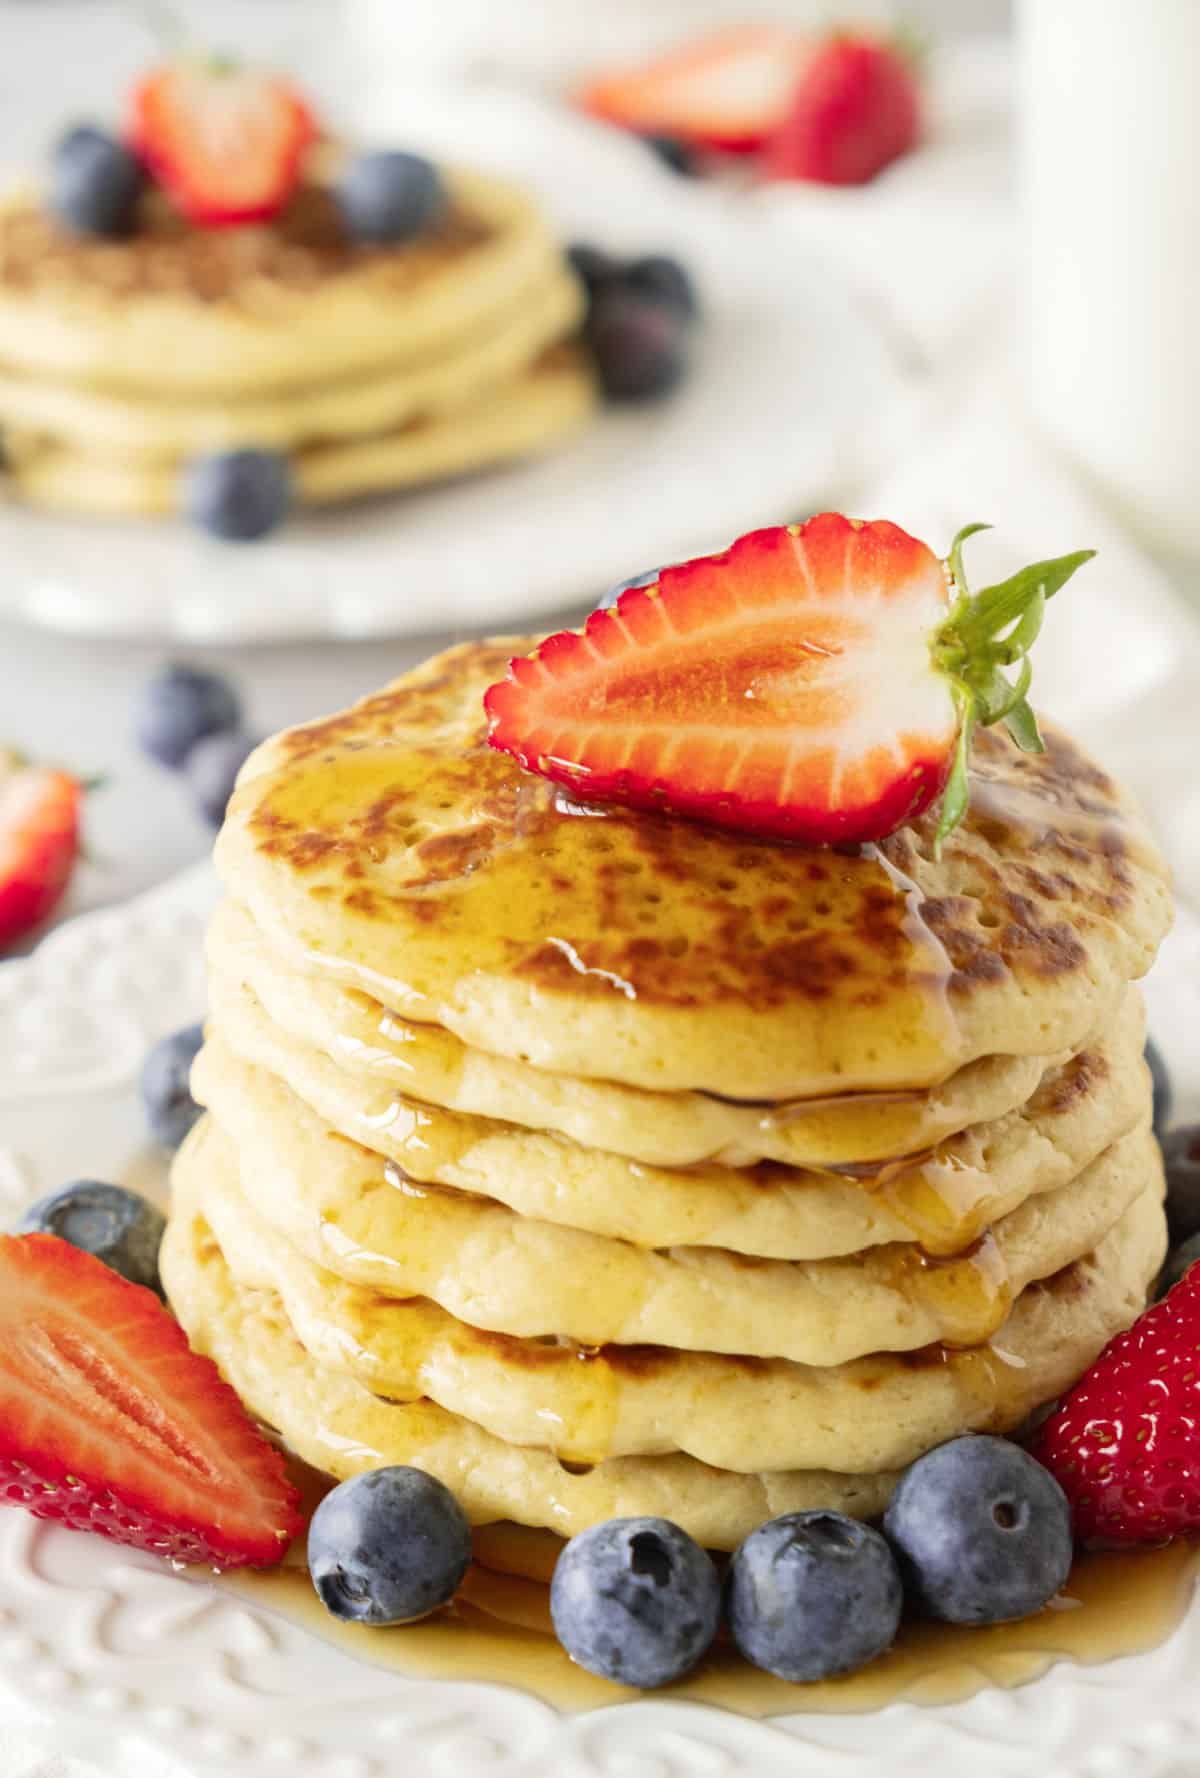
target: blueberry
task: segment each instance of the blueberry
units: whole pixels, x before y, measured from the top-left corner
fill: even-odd
[[[329,1611],[337,1617],[378,1627],[414,1621],[446,1605],[456,1594],[471,1560],[471,1532],[465,1513],[451,1492],[439,1481],[416,1468],[399,1466],[369,1470],[339,1485],[319,1503],[308,1531],[308,1561],[314,1588]]]
[[[245,448],[196,458],[185,466],[182,483],[182,503],[188,517],[200,528],[228,541],[254,541],[266,535],[283,520],[291,501],[291,474],[287,457],[270,450]]]
[[[730,1631],[739,1650],[751,1663],[791,1682],[812,1682],[862,1667],[890,1646],[899,1626],[904,1593],[895,1558],[884,1537],[868,1526],[833,1510],[791,1513],[762,1525],[744,1541],[732,1559],[727,1581],[726,1607]]]
[[[239,697],[229,681],[217,673],[174,663],[164,668],[143,686],[135,711],[135,733],[144,751],[170,769],[182,766],[193,746],[205,736],[237,728],[241,715]]]
[[[665,1685],[685,1675],[705,1653],[715,1637],[720,1617],[720,1582],[709,1555],[674,1523],[658,1518],[624,1518],[597,1524],[572,1539],[561,1553],[553,1575],[550,1604],[557,1638],[575,1661],[600,1677],[644,1689]]]
[[[652,133],[643,137],[646,145],[670,170],[681,176],[694,177],[699,173],[699,162],[695,151],[685,142],[668,134]]]
[[[566,258],[584,286],[590,301],[594,300],[601,292],[619,283],[624,274],[624,262],[602,250],[586,243],[574,243],[567,248]]]
[[[1165,1058],[1151,1037],[1145,1044],[1145,1059],[1151,1073],[1153,1084],[1153,1125],[1155,1133],[1161,1136],[1170,1124],[1173,1099],[1172,1085]]]
[[[687,360],[687,319],[676,306],[639,294],[622,286],[600,290],[592,305],[585,330],[605,394],[614,400],[639,400],[665,396],[683,379]]]
[[[641,295],[655,299],[675,308],[690,320],[697,315],[699,306],[694,286],[688,272],[678,260],[665,255],[654,255],[635,260],[626,267],[623,282],[627,288]]]
[[[961,1624],[989,1624],[1030,1616],[1047,1603],[1065,1582],[1071,1565],[1073,1537],[1069,1505],[1057,1481],[1019,1445],[991,1435],[968,1435],[943,1444],[916,1461],[903,1475],[884,1517],[884,1530],[897,1555],[909,1597],[930,1616]]]
[[[337,189],[337,201],[345,226],[352,236],[363,242],[382,245],[404,243],[436,225],[447,211],[448,198],[440,172],[428,159],[402,151],[384,151],[361,155],[350,164]]]
[[[1154,1292],[1155,1300],[1161,1300],[1200,1258],[1200,1233],[1192,1236],[1170,1251],[1159,1275]]]
[[[200,814],[216,829],[221,826],[241,768],[258,743],[258,738],[239,732],[214,734],[198,742],[189,755],[183,771]]]
[[[1172,1246],[1181,1244],[1200,1231],[1200,1125],[1191,1125],[1172,1130],[1161,1141],[1166,1174],[1166,1213]]]
[[[49,203],[58,216],[77,232],[112,237],[130,234],[134,225],[138,203],[146,180],[142,164],[118,140],[89,125],[75,128],[60,140],[52,154]]]
[[[14,1234],[49,1233],[94,1256],[132,1283],[147,1287],[162,1295],[157,1259],[166,1223],[160,1210],[140,1195],[116,1185],[90,1180],[77,1181],[41,1198],[28,1209],[14,1226]]]
[[[625,591],[650,585],[657,579],[662,569],[652,569],[625,580],[612,588],[600,599],[597,609],[604,609],[615,606],[621,595]]]
[[[203,1027],[197,1024],[165,1037],[153,1046],[144,1060],[141,1077],[141,1092],[146,1115],[154,1138],[168,1148],[178,1148],[200,1115],[201,1109],[192,1097],[189,1084],[191,1065],[203,1042]]]

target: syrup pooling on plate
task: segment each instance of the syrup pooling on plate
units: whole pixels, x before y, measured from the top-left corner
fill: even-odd
[[[1033,1618],[980,1630],[906,1620],[893,1650],[856,1674],[816,1685],[792,1686],[750,1667],[721,1642],[694,1675],[661,1696],[726,1707],[749,1716],[873,1711],[903,1700],[932,1706],[962,1701],[989,1684],[1009,1689],[1035,1680],[1061,1659],[1092,1665],[1155,1648],[1178,1626],[1188,1607],[1200,1562],[1196,1545],[1182,1540],[1160,1549],[1087,1555],[1078,1559],[1063,1594]],[[593,1677],[572,1663],[550,1634],[546,1585],[479,1566],[471,1570],[460,1599],[451,1610],[421,1625],[372,1631],[336,1621],[319,1605],[303,1566],[269,1573],[229,1576],[217,1583],[248,1602],[273,1610],[356,1658],[407,1676],[514,1685],[566,1710],[598,1709],[638,1694]],[[543,1545],[530,1546],[530,1533],[496,1537],[511,1527],[487,1527],[479,1542],[488,1561],[504,1561],[507,1553],[518,1567],[546,1565]]]

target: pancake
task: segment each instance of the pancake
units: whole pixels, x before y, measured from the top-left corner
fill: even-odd
[[[243,446],[288,450],[307,443],[392,433],[414,419],[475,408],[492,388],[512,383],[545,350],[574,331],[582,319],[583,295],[576,278],[562,264],[542,269],[537,280],[473,332],[427,360],[343,379],[321,379],[308,385],[232,398],[180,400],[177,391],[164,395],[159,386],[117,391],[39,379],[21,365],[0,366],[0,423],[7,429],[48,439],[74,452],[119,458],[177,460],[182,457]]]
[[[238,1151],[250,1197],[268,1222],[310,1258],[343,1278],[398,1296],[427,1296],[460,1320],[491,1331],[527,1337],[564,1336],[583,1346],[650,1344],[831,1365],[875,1351],[909,1351],[937,1341],[960,1345],[980,1344],[1000,1326],[1018,1292],[1093,1248],[1141,1190],[1161,1179],[1160,1152],[1144,1125],[1119,1140],[1071,1184],[1027,1200],[963,1255],[931,1263],[913,1243],[894,1244],[832,1261],[782,1262],[697,1246],[655,1251],[515,1214],[498,1203],[391,1175],[380,1158],[328,1131],[281,1082],[245,1066],[211,1039],[196,1069],[196,1089]],[[388,1245],[376,1239],[383,1223]]]
[[[809,1167],[892,1159],[921,1151],[974,1124],[998,1118],[1024,1104],[1052,1063],[1065,1058],[984,1056],[928,1091],[847,1094],[820,1100],[744,1105],[711,1094],[654,1092],[614,1082],[556,1074],[501,1055],[472,1049],[442,1027],[404,1019],[364,993],[311,971],[299,972],[274,953],[245,908],[227,899],[211,921],[207,943],[210,971],[247,986],[277,1027],[373,1084],[389,1082],[407,1096],[452,1110],[561,1134],[583,1145],[660,1167],[681,1168],[706,1160],[739,1167],[762,1159]],[[1119,1024],[1123,1012],[1115,1008],[1103,1018]]]
[[[511,1521],[498,1520],[486,1525],[476,1526],[473,1531],[473,1554],[476,1565],[496,1574],[516,1576],[549,1585],[564,1541],[553,1532],[515,1524]]]
[[[588,810],[484,745],[483,692],[528,640],[463,644],[347,712],[273,738],[248,760],[216,848],[219,872],[282,957],[365,991],[408,1019],[445,1026],[466,1044],[544,1068],[664,1091],[701,1090],[740,1100],[774,1100],[852,1091],[931,1087],[984,1055],[1047,1056],[1082,1045],[1102,1004],[1147,968],[1171,918],[1166,868],[1118,787],[1063,734],[1049,730],[1045,755],[1025,755],[995,729],[978,734],[973,751],[971,812],[935,859],[936,810],[880,844],[845,853],[788,847],[656,815]]]
[[[804,1172],[767,1162],[745,1170],[704,1162],[681,1171],[648,1166],[550,1134],[445,1110],[405,1096],[389,1083],[352,1076],[320,1052],[287,1035],[267,1017],[250,990],[214,970],[209,982],[214,1050],[197,1065],[195,1086],[200,1098],[223,1108],[234,1093],[253,1101],[241,1116],[298,1128],[289,1092],[308,1110],[312,1142],[330,1130],[390,1160],[409,1184],[441,1185],[499,1201],[519,1214],[647,1247],[714,1246],[757,1257],[796,1260],[825,1259],[916,1236],[930,1253],[957,1253],[1030,1196],[1066,1184],[1147,1114],[1148,1076],[1142,1058],[1145,1016],[1135,989],[1105,1036],[1047,1074],[1021,1110],[971,1128],[905,1165],[851,1167],[846,1175]],[[397,1205],[393,1240],[404,1241],[403,1205]],[[376,1222],[375,1239],[387,1251],[389,1230]],[[266,1070],[284,1090],[256,1077],[253,1070]],[[227,1050],[251,1071],[229,1066]]]
[[[563,345],[500,386],[484,391],[477,406],[410,422],[392,433],[301,448],[290,460],[294,491],[299,504],[320,505],[376,493],[400,491],[550,450],[580,429],[593,413],[596,401],[594,374],[582,350]],[[7,474],[23,499],[48,508],[110,517],[157,517],[175,514],[180,502],[180,465],[78,452],[59,443],[9,430],[5,435]]]
[[[53,380],[110,390],[148,389],[182,398],[241,397],[416,364],[473,335],[561,265],[561,254],[533,200],[509,183],[449,169],[450,211],[443,226],[401,246],[370,247],[347,239],[329,191],[317,180],[302,186],[282,215],[262,227],[198,228],[183,219],[160,192],[151,191],[142,202],[137,231],[129,240],[95,240],[74,235],[49,214],[37,193],[15,193],[0,206],[0,361]]]
[[[206,1221],[238,1286],[275,1292],[300,1343],[322,1369],[344,1371],[389,1401],[430,1399],[509,1443],[547,1448],[566,1461],[592,1463],[614,1456],[686,1453],[710,1465],[735,1472],[802,1468],[867,1473],[902,1467],[936,1444],[967,1430],[1010,1431],[1073,1381],[1141,1305],[1142,1277],[1127,1278],[1125,1291],[1082,1290],[1075,1298],[1033,1287],[1020,1295],[993,1345],[960,1352],[937,1347],[914,1357],[875,1355],[829,1369],[657,1348],[607,1347],[587,1353],[568,1343],[542,1343],[479,1332],[424,1299],[399,1300],[349,1284],[305,1259],[250,1207],[232,1144],[210,1123],[184,1155],[175,1177],[175,1214]]]
[[[237,1286],[202,1218],[177,1214],[169,1225],[161,1260],[169,1297],[195,1348],[212,1356],[248,1407],[307,1462],[339,1479],[382,1465],[413,1462],[452,1488],[473,1523],[512,1521],[570,1536],[607,1517],[644,1514],[671,1518],[710,1549],[733,1549],[756,1525],[783,1512],[820,1507],[871,1517],[882,1511],[897,1478],[896,1472],[854,1476],[834,1472],[794,1470],[741,1475],[712,1468],[688,1456],[614,1458],[575,1474],[550,1453],[511,1445],[431,1403],[387,1404],[346,1373],[319,1366],[297,1341],[276,1293]],[[1152,1189],[1143,1195],[1095,1252],[1040,1288],[1051,1300],[1047,1323],[1052,1329],[1059,1311],[1086,1294],[1101,1293],[1123,1304],[1117,1319],[1131,1319],[1160,1261],[1164,1241],[1161,1205]]]

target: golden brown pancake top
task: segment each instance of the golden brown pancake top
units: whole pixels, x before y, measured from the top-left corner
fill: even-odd
[[[271,290],[305,291],[366,267],[392,289],[405,292],[486,242],[492,231],[462,207],[452,208],[440,226],[401,246],[375,246],[356,242],[347,234],[330,190],[321,183],[301,184],[281,214],[265,223],[224,227],[201,227],[187,220],[156,190],[148,191],[140,204],[136,229],[127,239],[98,239],[74,233],[35,198],[0,209],[0,288],[61,293],[72,289],[120,298],[149,293],[184,295],[205,303],[225,303],[252,308]]]
[[[456,956],[464,969],[481,968],[521,978],[547,992],[666,1005],[776,1007],[801,999],[880,1007],[919,983],[960,998],[1007,976],[1043,983],[1089,971],[1089,936],[1135,918],[1145,879],[1134,863],[1162,872],[1112,780],[1061,733],[1050,731],[1044,756],[1020,755],[1007,737],[989,730],[976,738],[970,815],[937,862],[933,858],[934,813],[877,845],[831,852],[733,834],[668,816],[586,807],[486,746],[481,696],[519,643],[472,644],[443,658],[431,676],[402,682],[342,714],[291,733],[278,744],[286,763],[241,798],[254,846],[324,902],[339,902],[358,920],[412,932],[414,946]]]

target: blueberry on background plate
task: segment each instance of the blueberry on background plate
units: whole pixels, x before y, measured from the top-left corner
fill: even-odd
[[[141,1077],[142,1100],[150,1128],[155,1139],[171,1150],[179,1147],[201,1114],[201,1109],[191,1095],[189,1083],[191,1065],[203,1042],[203,1027],[199,1023],[163,1038],[151,1048],[144,1060]]]
[[[635,401],[665,396],[681,383],[687,367],[689,320],[675,305],[636,292],[621,284],[601,289],[592,303],[585,330],[604,392],[610,399]]]
[[[680,382],[686,369],[688,336],[698,308],[694,287],[683,265],[667,255],[651,255],[626,262],[582,241],[567,248],[567,258],[586,287],[589,306],[583,334],[591,348],[604,393],[613,400],[643,400],[667,394]]]
[[[184,468],[182,478],[182,507],[189,519],[200,528],[226,541],[256,541],[277,527],[287,513],[291,500],[291,474],[288,459],[277,451],[245,448],[193,458]]]
[[[597,1524],[570,1540],[558,1558],[551,1585],[551,1613],[559,1641],[576,1662],[600,1677],[646,1690],[665,1685],[685,1675],[708,1650],[719,1627],[721,1584],[711,1558],[692,1538],[671,1522],[655,1518],[624,1518]]]
[[[360,155],[348,167],[337,187],[336,198],[346,229],[356,240],[377,245],[399,244],[414,238],[439,223],[449,202],[442,177],[436,166],[424,157],[402,151],[383,151]]]
[[[753,1664],[793,1683],[817,1681],[862,1667],[889,1647],[897,1635],[903,1604],[903,1588],[896,1561],[885,1539],[871,1527],[834,1511],[808,1511],[785,1515],[761,1526],[747,1537],[732,1559],[727,1579],[726,1610],[731,1634],[740,1652]]]
[[[1181,1244],[1200,1231],[1200,1125],[1189,1125],[1173,1130],[1161,1139],[1166,1175],[1166,1212],[1172,1247]]]
[[[1200,1232],[1170,1250],[1157,1280],[1154,1293],[1155,1300],[1161,1300],[1200,1258]]]
[[[140,161],[113,137],[92,126],[78,126],[61,139],[52,153],[49,189],[50,207],[75,232],[117,238],[133,231],[138,203],[147,180]]]
[[[12,1229],[15,1234],[43,1233],[53,1235],[94,1256],[130,1282],[148,1287],[162,1296],[158,1259],[166,1221],[157,1207],[141,1196],[117,1185],[81,1179],[41,1198],[27,1209]]]
[[[583,284],[590,300],[594,299],[600,291],[618,283],[624,271],[624,262],[603,250],[587,243],[575,242],[566,249],[566,258]]]
[[[1059,1591],[1070,1571],[1074,1532],[1067,1499],[1055,1478],[1016,1443],[990,1435],[966,1435],[943,1444],[916,1461],[903,1475],[884,1517],[883,1529],[896,1554],[909,1598],[932,1617],[963,1624],[989,1624],[1031,1616]]]
[[[666,255],[651,255],[632,261],[625,269],[623,277],[624,287],[638,294],[656,299],[676,308],[690,320],[698,315],[699,304],[694,285],[688,273],[679,260]]]
[[[375,1626],[412,1622],[448,1604],[459,1588],[471,1558],[471,1532],[465,1513],[451,1492],[440,1481],[411,1466],[395,1466],[368,1471],[338,1485],[321,1501],[312,1517],[308,1534],[308,1562],[314,1588],[329,1611],[336,1617]]]
[[[241,718],[240,700],[232,684],[221,674],[180,664],[171,664],[162,669],[142,687],[135,711],[135,733],[142,750],[170,769],[181,767],[195,744],[206,736],[238,728]]]
[[[696,177],[700,171],[698,157],[689,145],[678,138],[667,134],[651,133],[642,137],[646,145],[672,172],[685,177]]]
[[[1153,1125],[1155,1133],[1161,1137],[1170,1124],[1173,1099],[1172,1087],[1169,1073],[1164,1057],[1152,1038],[1148,1038],[1145,1047],[1145,1059],[1151,1073],[1153,1084]]]
[[[258,744],[258,738],[239,731],[211,735],[198,742],[189,754],[183,771],[200,814],[216,829],[221,825],[240,770],[246,759]]]
[[[615,606],[621,595],[625,591],[650,585],[656,580],[661,572],[659,567],[634,576],[616,585],[603,595],[596,608],[605,609]]]

